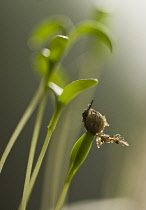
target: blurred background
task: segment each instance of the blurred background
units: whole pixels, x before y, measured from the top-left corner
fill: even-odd
[[[90,154],[75,176],[70,187],[67,200],[69,206],[67,209],[86,209],[124,209],[128,210],[133,209],[146,209],[146,201],[145,197],[146,191],[146,154],[145,150],[146,146],[146,113],[145,109],[146,105],[146,61],[145,57],[146,53],[146,4],[144,0],[115,1],[113,0],[89,0],[71,1],[63,0],[59,1],[43,0],[31,0],[27,1],[17,0],[10,1],[4,0],[0,0],[0,7],[0,122],[0,154],[2,154],[12,133],[29,102],[38,85],[40,79],[35,72],[31,63],[32,52],[27,45],[28,38],[33,27],[45,18],[52,15],[61,14],[66,15],[71,19],[74,24],[91,17],[95,7],[109,14],[105,24],[111,29],[114,39],[114,47],[113,54],[109,53],[108,49],[103,49],[92,56],[92,53],[88,58],[88,40],[84,40],[75,46],[64,61],[68,77],[68,82],[80,78],[94,77],[99,79],[99,83],[97,87],[86,91],[74,100],[64,111],[57,127],[57,132],[55,133],[39,175],[28,206],[27,210],[46,210],[56,202],[58,195],[63,184],[69,162],[69,153],[75,141],[82,135],[85,130],[82,123],[81,114],[93,97],[94,99],[94,108],[106,116],[110,127],[106,128],[105,132],[111,134],[120,133],[130,145],[130,147],[122,147],[121,145],[105,144],[98,150],[94,141]],[[10,154],[0,177],[0,208],[6,210],[16,210],[20,202],[23,190],[23,185],[30,142],[35,114],[34,114],[29,121]],[[45,136],[48,122],[54,109],[54,104],[50,95],[41,133],[41,137],[37,147],[36,156],[38,155]]]

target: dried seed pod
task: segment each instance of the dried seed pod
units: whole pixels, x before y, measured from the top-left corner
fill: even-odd
[[[121,144],[125,146],[129,146],[128,142],[125,141],[123,137],[119,134],[112,135],[104,134],[103,131],[105,127],[105,126],[109,126],[109,125],[106,120],[105,116],[103,116],[98,112],[91,108],[93,103],[93,99],[91,102],[92,103],[88,105],[88,109],[85,110],[82,114],[84,125],[87,130],[88,131],[94,135],[96,135],[96,139],[97,147],[100,148],[103,143],[112,143]]]
[[[88,109],[85,110],[82,114],[84,125],[87,130],[94,135],[98,134],[99,133],[103,132],[104,128],[106,127],[104,126],[108,126],[108,124],[106,120],[105,116],[103,116],[98,112],[91,108],[92,104],[93,104],[93,100],[92,99],[90,106],[89,104]]]

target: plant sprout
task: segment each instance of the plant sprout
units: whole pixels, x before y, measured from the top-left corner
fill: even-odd
[[[64,76],[62,70],[63,68],[62,61],[66,56],[76,42],[84,36],[92,36],[100,40],[112,52],[112,44],[110,31],[101,21],[91,19],[91,20],[84,21],[74,26],[68,17],[60,16],[55,16],[41,22],[32,32],[28,42],[30,47],[35,53],[33,63],[42,78],[39,87],[15,129],[2,155],[0,162],[0,173],[2,170],[9,154],[24,127],[34,111],[37,108],[36,120],[34,126],[30,149],[27,166],[25,179],[22,199],[18,210],[26,210],[27,205],[39,172],[45,155],[59,119],[63,109],[76,97],[85,90],[94,86],[98,83],[98,79],[92,78],[82,79],[73,81],[67,85],[63,86],[61,85],[64,81]],[[91,110],[92,102],[83,114],[83,119],[85,127],[87,130],[76,142],[72,149],[70,157],[70,163],[64,187],[56,206],[56,210],[61,209],[68,189],[71,181],[74,175],[86,158],[90,150],[95,135],[98,148],[104,143],[110,142],[121,143],[128,145],[119,135],[110,136],[102,132],[105,126],[107,126],[106,118],[99,113],[92,109]],[[56,102],[54,112],[48,125],[47,130],[46,137],[33,170],[32,166],[34,162],[34,157],[39,137],[44,112],[49,90],[53,90],[56,97]],[[91,129],[95,125],[95,121],[97,129]]]
[[[100,148],[100,146],[104,143],[113,143],[113,142],[118,144],[120,143],[123,145],[129,146],[129,144],[123,140],[119,134],[113,135],[114,136],[108,135],[103,133],[105,126],[109,126],[106,120],[105,116],[103,116],[98,112],[91,108],[92,104],[93,104],[93,100],[92,100],[87,109],[82,113],[84,125],[87,131],[87,132],[82,135],[77,141],[73,147],[70,156],[70,163],[69,167],[64,186],[59,199],[56,207],[55,210],[60,210],[62,207],[64,201],[70,184],[73,177],[86,158],[91,148],[94,137],[96,136],[97,147]]]

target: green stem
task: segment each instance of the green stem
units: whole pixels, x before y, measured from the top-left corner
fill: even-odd
[[[70,163],[64,186],[57,203],[55,210],[61,210],[62,207],[65,200],[68,189],[73,177],[81,165],[82,165],[86,158],[91,148],[94,137],[94,135],[90,133],[88,131],[82,135],[76,142],[73,147],[70,156]]]
[[[20,205],[19,210],[24,210],[23,206],[25,205],[23,204],[27,204],[28,201],[34,185],[37,177],[43,160],[47,150],[51,137],[58,121],[60,114],[61,114],[62,106],[58,105],[53,115],[48,127],[48,131],[46,137],[41,151],[36,164],[33,172],[31,177],[29,185],[24,195],[24,199],[22,201]]]
[[[31,101],[28,107],[24,113],[22,117],[14,131],[7,145],[0,161],[0,174],[2,170],[6,160],[10,152],[18,137],[20,133],[24,127],[30,117],[35,109],[42,95],[43,91],[43,81],[42,81],[39,87]]]
[[[69,187],[71,182],[72,177],[70,177],[66,179],[64,186],[58,201],[56,206],[55,210],[61,210],[62,207],[66,197],[68,190]]]
[[[26,207],[26,201],[24,200],[25,194],[29,185],[32,169],[33,162],[36,148],[37,143],[39,135],[41,125],[42,121],[42,119],[46,103],[46,99],[47,93],[46,89],[44,89],[44,95],[40,104],[38,108],[38,113],[36,118],[36,122],[34,128],[31,144],[29,155],[27,167],[25,181],[24,186],[23,195],[22,199],[24,204],[23,209],[27,208]]]

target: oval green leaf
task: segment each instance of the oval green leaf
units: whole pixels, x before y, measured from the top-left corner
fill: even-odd
[[[112,46],[111,35],[109,30],[106,26],[99,22],[92,20],[94,21],[88,21],[81,23],[78,25],[76,27],[70,34],[69,36],[72,42],[73,40],[73,42],[77,40],[82,37],[80,36],[87,35],[93,35],[95,36],[107,46],[110,50],[111,52],[112,50]]]
[[[71,22],[69,18],[65,16],[56,16],[54,17],[45,19],[44,21],[40,22],[40,24],[34,28],[34,30],[32,32],[28,41],[29,47],[35,50],[42,48],[47,41],[54,35],[60,33],[60,31],[66,33],[66,31],[72,23]]]
[[[58,101],[60,103],[64,105],[66,105],[68,103],[76,96],[81,92],[86,89],[96,85],[98,82],[98,80],[96,79],[82,79],[80,80],[74,81],[65,87],[61,95],[59,96]]]
[[[86,158],[91,148],[94,137],[94,135],[88,132],[87,132],[83,134],[77,141],[74,145],[71,152],[70,159],[70,163],[68,173],[68,177],[69,178],[66,178],[70,180],[82,164]]]
[[[59,35],[57,36],[55,36],[52,40],[49,47],[50,51],[50,61],[54,63],[55,63],[59,60],[63,53],[68,43],[69,39],[67,36]]]
[[[74,175],[85,160],[91,148],[94,137],[94,135],[88,132],[86,132],[80,137],[74,145],[71,152],[70,159],[70,163],[68,171],[64,185],[63,189],[61,193],[55,209],[56,210],[62,209],[63,203],[65,199],[68,189]]]
[[[35,56],[33,58],[33,62],[32,62],[34,66],[34,67],[37,71],[39,74],[44,75],[48,74],[49,72],[50,67],[49,56],[50,52],[49,49],[45,48],[39,53],[35,54]]]

